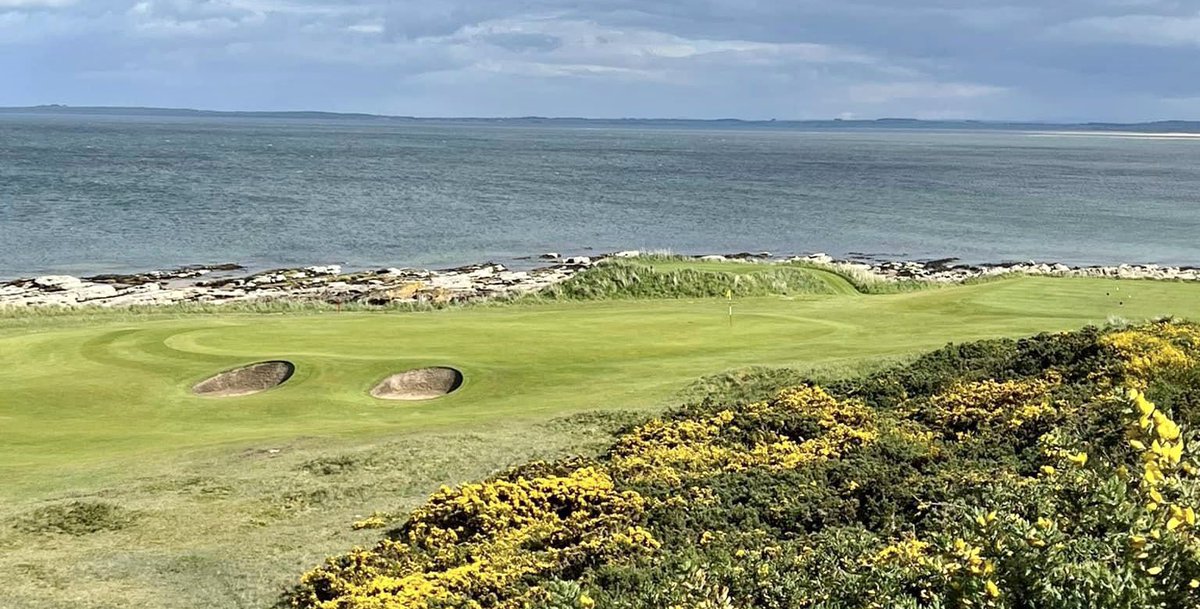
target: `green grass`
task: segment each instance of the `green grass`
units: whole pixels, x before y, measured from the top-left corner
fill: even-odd
[[[857,294],[858,290],[845,278],[830,271],[793,265],[695,261],[681,258],[657,257],[606,261],[538,294],[536,298],[556,300],[582,300],[721,297],[728,293],[740,297],[817,294]]]
[[[263,308],[260,312],[217,309],[4,316],[0,326],[0,519],[21,523],[57,513],[38,510],[77,501],[111,507],[119,514],[137,514],[128,524],[78,536],[0,525],[0,576],[8,580],[12,607],[95,606],[199,607],[263,606],[300,569],[329,553],[375,537],[370,531],[349,531],[350,521],[375,510],[404,510],[441,483],[459,482],[526,459],[597,449],[607,432],[587,413],[600,409],[646,412],[671,403],[699,377],[754,365],[846,374],[949,342],[1070,329],[1119,317],[1133,320],[1162,315],[1200,317],[1200,284],[1021,277],[965,286],[872,296],[850,291],[736,298],[732,324],[723,298],[533,302],[416,312],[338,311],[320,307]],[[211,374],[245,362],[286,357],[298,365],[296,377],[276,391],[223,401],[190,396],[189,385]],[[394,370],[436,364],[458,366],[467,377],[460,392],[428,403],[383,403],[366,396],[370,385]],[[764,272],[726,264],[696,272]]]
[[[634,258],[619,263],[638,265],[663,273],[691,273],[700,272],[710,277],[714,275],[724,275],[727,283],[741,279],[751,279],[750,284],[765,283],[749,276],[774,274],[786,278],[806,274],[815,280],[814,292],[840,294],[858,293],[865,294],[883,294],[902,293],[940,287],[944,285],[921,280],[908,279],[900,281],[887,280],[859,267],[837,262],[826,263],[806,261],[787,263],[770,263],[750,261],[703,261],[680,256],[657,255]],[[978,280],[987,282],[991,278]]]

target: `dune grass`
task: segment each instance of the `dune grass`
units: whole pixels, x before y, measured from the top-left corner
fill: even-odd
[[[886,294],[903,293],[947,286],[948,284],[917,279],[890,280],[857,265],[844,262],[821,262],[809,260],[798,260],[791,262],[748,260],[706,260],[671,254],[645,254],[630,259],[611,259],[604,262],[630,268],[650,269],[658,274],[672,275],[675,283],[688,279],[697,280],[702,284],[723,284],[727,286],[748,280],[749,290],[766,288],[765,293],[780,293],[768,291],[772,283],[795,284],[793,290],[809,290],[815,293],[847,294],[855,292],[863,294]],[[604,273],[587,272],[579,276],[581,283],[605,285]],[[974,279],[971,283],[991,281],[994,277]],[[777,279],[764,281],[764,275]],[[806,275],[808,280],[797,280]]]
[[[780,295],[824,294],[829,295],[858,293],[855,287],[841,276],[828,271],[787,265],[709,262],[665,258],[608,261],[578,274],[564,282],[546,289],[536,296],[557,300],[580,300],[719,297],[729,294],[740,297]]]
[[[597,449],[624,414],[610,418],[595,411],[647,412],[705,391],[695,378],[759,365],[844,375],[951,342],[1070,329],[1118,317],[1133,320],[1165,315],[1200,317],[1200,284],[1024,277],[979,284],[885,295],[861,295],[858,290],[735,298],[732,322],[724,298],[621,299],[507,304],[416,312],[330,310],[324,307],[100,312],[0,317],[0,516],[6,523],[39,522],[37,527],[0,526],[0,573],[8,582],[13,607],[233,607],[266,605],[293,575],[333,551],[374,538],[349,524],[375,510],[404,510],[438,485],[470,479],[526,459]],[[190,395],[194,382],[239,364],[281,357],[297,364],[296,376],[279,389],[253,396],[217,400]],[[451,396],[425,403],[383,403],[366,395],[373,383],[396,370],[449,364],[465,372],[465,385]],[[58,514],[75,519],[115,513],[122,524],[76,535],[54,531],[79,528],[50,521]],[[707,380],[713,388],[739,384],[737,373]]]

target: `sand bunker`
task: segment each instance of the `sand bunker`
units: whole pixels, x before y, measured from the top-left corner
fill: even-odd
[[[198,395],[214,397],[233,397],[254,394],[274,388],[286,382],[294,373],[295,367],[290,361],[265,361],[223,372],[193,386],[193,392]]]
[[[390,400],[424,400],[440,397],[453,392],[461,386],[463,379],[462,373],[456,369],[445,367],[433,367],[411,370],[389,376],[374,387],[370,392],[373,397]]]

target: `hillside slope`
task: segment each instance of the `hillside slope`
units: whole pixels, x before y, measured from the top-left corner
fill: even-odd
[[[528,464],[480,483],[442,489],[374,548],[353,550],[307,573],[282,604],[304,608],[475,607],[756,607],[1189,607],[1200,601],[1200,540],[1196,538],[1197,465],[1189,450],[1200,414],[1200,325],[1167,321],[1128,328],[1081,331],[947,346],[904,366],[823,388],[808,384],[783,390],[770,400],[747,404],[714,395],[627,430],[602,458]]]

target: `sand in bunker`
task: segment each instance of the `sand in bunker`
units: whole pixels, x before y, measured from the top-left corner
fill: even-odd
[[[440,397],[455,391],[461,386],[463,379],[462,373],[456,369],[445,367],[433,367],[406,371],[387,377],[371,390],[371,395],[377,398],[391,400],[422,400]]]
[[[234,397],[254,394],[274,388],[286,382],[294,373],[296,367],[289,361],[265,361],[223,372],[201,382],[193,386],[193,392],[198,395],[214,397]]]

